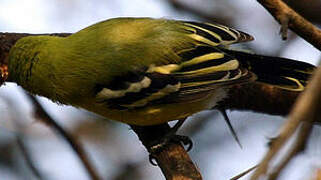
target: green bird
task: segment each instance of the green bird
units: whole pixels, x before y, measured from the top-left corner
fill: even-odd
[[[228,91],[233,85],[257,81],[292,91],[302,91],[315,66],[306,63],[288,59],[271,57],[230,50],[227,45],[254,40],[251,35],[219,24],[145,18],[116,18],[97,23],[67,37],[39,36],[32,36],[21,38],[11,49],[9,55],[9,77],[8,81],[15,82],[31,93],[37,95],[44,96],[55,102],[89,110],[110,119],[133,125],[145,126],[159,124],[173,120],[184,119],[197,112],[215,107],[218,103],[228,96]]]

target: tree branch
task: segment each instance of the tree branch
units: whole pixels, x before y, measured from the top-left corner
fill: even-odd
[[[43,177],[43,176],[39,171],[35,165],[32,159],[30,154],[31,154],[25,144],[23,140],[23,137],[19,134],[21,133],[17,133],[16,136],[17,144],[20,150],[21,151],[26,163],[34,175],[37,179],[42,180],[47,179]]]
[[[294,143],[291,148],[285,156],[277,168],[271,174],[269,178],[269,180],[276,180],[279,176],[282,171],[286,166],[292,159],[295,156],[301,152],[302,152],[305,150],[306,144],[308,139],[311,134],[312,129],[314,124],[310,123],[303,122],[301,126],[299,127],[299,131],[296,139]]]
[[[281,27],[281,31],[283,32],[283,36],[287,28],[286,25],[289,28],[308,42],[318,49],[321,50],[321,31],[317,28],[311,23],[306,20],[292,9],[286,5],[283,1],[279,0],[257,0],[262,6],[268,10],[271,14],[282,26]]]
[[[75,153],[77,154],[84,166],[92,180],[99,180],[101,179],[92,164],[91,164],[89,159],[85,151],[76,138],[73,137],[67,132],[53,119],[51,117],[43,108],[39,102],[31,95],[27,94],[32,102],[36,110],[36,116],[40,118],[45,124],[47,124],[54,130],[64,138],[72,148]]]
[[[197,168],[193,163],[182,145],[178,143],[169,143],[166,148],[166,149],[161,152],[157,154],[154,154],[157,162],[167,180],[201,180],[202,178],[200,173]],[[162,125],[150,126],[143,127],[141,126],[131,126],[132,128],[138,136],[141,141],[149,152],[149,145],[158,140],[164,137],[170,130],[169,124],[160,124]]]

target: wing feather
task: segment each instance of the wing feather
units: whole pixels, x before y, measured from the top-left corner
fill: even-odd
[[[184,25],[186,30],[192,32],[193,34],[189,36],[198,41],[212,46],[223,45],[227,45],[235,43],[245,42],[254,40],[254,38],[250,35],[244,32],[227,27],[219,24],[211,23],[188,22],[183,22]]]
[[[127,75],[123,75],[120,77],[115,77],[113,81],[106,85],[99,85],[96,97],[99,102],[107,104],[110,108],[123,109],[130,109],[141,108],[151,104],[162,104],[186,101],[193,101],[205,96],[217,88],[229,86],[238,83],[248,82],[254,79],[254,75],[241,67],[238,60],[222,51],[215,46],[232,44],[233,43],[249,41],[253,39],[250,35],[218,24],[208,23],[187,22],[181,21],[182,27],[186,30],[184,35],[193,39],[192,46],[177,50],[176,55],[180,58],[180,62],[158,65],[152,64],[148,67],[146,67],[139,71],[131,72]]]

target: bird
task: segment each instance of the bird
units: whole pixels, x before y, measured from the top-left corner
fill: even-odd
[[[235,85],[256,82],[269,84],[276,87],[290,91],[303,91],[315,66],[308,63],[279,57],[273,57],[235,50],[229,47],[233,44],[253,41],[253,37],[246,33],[217,23],[147,18],[132,18],[115,18],[96,23],[77,32],[67,37],[48,36],[44,35],[36,36],[30,36],[19,39],[9,52],[9,74],[8,81],[16,83],[32,94],[46,97],[54,102],[88,110],[109,119],[136,126],[150,126],[164,123],[175,120],[183,120],[192,115],[201,111],[215,108],[219,103],[228,97],[229,90]]]

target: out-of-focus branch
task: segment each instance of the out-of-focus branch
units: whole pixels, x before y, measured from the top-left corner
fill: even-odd
[[[41,119],[44,123],[48,124],[49,126],[50,127],[63,137],[64,137],[69,144],[72,148],[73,150],[78,156],[83,164],[89,175],[93,180],[98,180],[102,179],[98,174],[98,173],[90,162],[88,156],[82,146],[77,140],[77,139],[73,137],[67,132],[47,113],[36,99],[31,95],[27,94],[32,102],[35,108],[36,112],[35,112],[37,117]]]
[[[321,31],[317,28],[311,23],[298,14],[284,3],[283,1],[279,0],[257,0],[260,4],[266,8],[271,14],[281,25],[281,32],[283,32],[283,36],[286,37],[285,33],[288,27],[289,28],[308,42],[318,49],[321,50]]]
[[[6,101],[8,106],[9,106],[9,112],[12,118],[11,118],[15,133],[17,146],[18,146],[20,151],[21,151],[22,155],[23,156],[27,166],[29,167],[35,177],[40,180],[44,180],[45,179],[43,175],[40,172],[34,163],[33,158],[32,160],[31,154],[23,139],[24,135],[22,132],[22,125],[19,121],[19,118],[18,118],[20,114],[16,112],[14,112],[14,109],[16,109],[12,100],[8,97],[1,97],[1,99]]]
[[[311,81],[306,88],[305,92],[300,95],[285,124],[282,126],[280,134],[277,139],[273,142],[269,151],[264,158],[255,172],[251,179],[254,180],[258,179],[262,175],[266,175],[269,164],[273,158],[280,150],[285,145],[288,140],[294,133],[303,122],[308,123],[312,126],[312,122],[321,121],[320,111],[321,113],[321,67],[319,67],[314,74]],[[297,142],[300,144],[294,145],[300,148],[304,144],[308,135],[303,133],[299,133],[299,135],[304,136],[304,140]],[[307,129],[310,130],[309,126]]]
[[[306,123],[304,121],[302,125],[299,129],[298,135],[296,139],[296,140],[291,148],[288,152],[286,156],[285,156],[280,164],[277,168],[275,168],[276,170],[272,172],[269,178],[269,180],[276,180],[279,176],[281,172],[291,160],[294,156],[305,150],[306,144],[308,139],[311,134],[312,128],[313,128],[313,124],[311,123]]]
[[[141,166],[142,168],[145,162],[145,161],[141,162],[126,162],[120,166],[120,172],[116,174],[113,178],[111,178],[109,179],[116,180],[129,180],[142,179],[142,175]]]
[[[317,169],[315,173],[311,179],[312,180],[321,180],[321,169]]]
[[[22,154],[25,159],[26,163],[31,170],[32,172],[35,176],[36,177],[40,180],[44,180],[45,179],[38,170],[36,166],[35,166],[31,157],[30,158],[30,153],[28,149],[25,144],[24,145],[23,139],[20,134],[16,134],[17,144],[22,153]]]
[[[248,174],[255,169],[256,169],[258,165],[256,165],[252,167],[243,172],[236,176],[235,176],[229,180],[237,180],[243,177]]]

